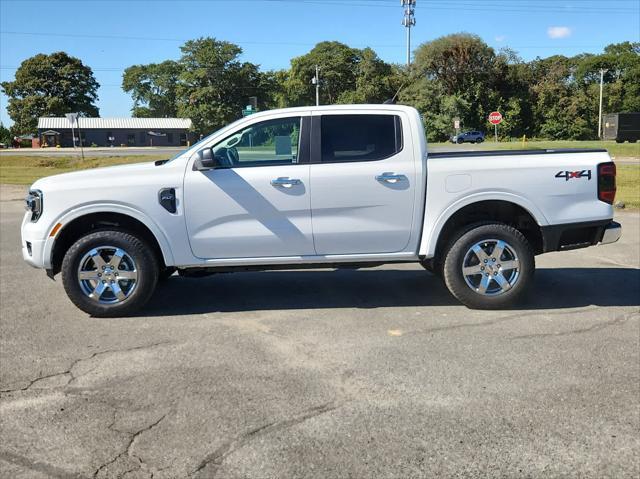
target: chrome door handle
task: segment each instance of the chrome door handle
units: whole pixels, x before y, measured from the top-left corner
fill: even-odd
[[[401,181],[407,180],[407,176],[400,174],[395,174],[391,172],[386,172],[375,177],[377,181],[382,182],[390,183],[393,184],[398,182]]]
[[[292,186],[301,184],[301,180],[299,179],[293,179],[286,177],[279,177],[271,180],[271,185],[276,187],[287,188],[291,188]]]

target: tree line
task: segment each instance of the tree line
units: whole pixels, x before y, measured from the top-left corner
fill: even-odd
[[[624,42],[607,46],[601,54],[582,54],[572,57],[557,55],[525,61],[509,48],[496,51],[475,35],[458,32],[421,44],[414,52],[412,67],[386,63],[370,48],[359,49],[334,41],[321,42],[304,55],[293,58],[288,69],[262,72],[259,65],[241,60],[242,48],[232,43],[208,37],[188,41],[180,46],[180,59],[130,66],[123,71],[122,87],[133,99],[132,115],[138,117],[190,117],[197,133],[207,134],[238,118],[251,97],[256,97],[259,110],[315,104],[315,88],[312,84],[316,66],[320,68],[320,104],[355,103],[381,103],[391,98],[417,108],[422,114],[430,141],[443,141],[452,134],[454,119],[459,119],[463,129],[488,130],[487,114],[496,109],[503,114],[504,121],[500,128],[501,136],[583,140],[597,138],[600,70],[604,70],[604,112],[640,111],[640,42]],[[86,116],[97,116],[96,99],[99,86],[88,66],[63,52],[48,55],[40,54],[21,62],[13,81],[0,83],[9,100],[7,110],[14,123],[12,133],[34,133],[39,116],[61,116],[70,111],[77,111]]]

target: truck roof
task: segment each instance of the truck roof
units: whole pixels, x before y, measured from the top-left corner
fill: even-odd
[[[361,111],[376,110],[403,111],[411,113],[416,112],[415,108],[406,105],[394,104],[341,104],[339,105],[306,106],[277,109],[261,111],[251,115],[252,117],[265,116],[281,113],[287,113],[312,112],[318,111],[320,112],[329,110],[333,111],[340,110]]]

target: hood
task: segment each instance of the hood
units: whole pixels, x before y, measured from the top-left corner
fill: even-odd
[[[47,190],[64,190],[70,188],[86,187],[91,185],[100,186],[111,184],[121,184],[125,179],[129,180],[134,175],[144,175],[157,168],[153,162],[140,163],[120,165],[83,170],[55,175],[39,179],[31,187],[32,189]]]

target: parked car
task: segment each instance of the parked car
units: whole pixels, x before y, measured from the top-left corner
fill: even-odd
[[[177,270],[181,276],[198,276],[221,272],[278,269],[365,267],[389,263],[418,263],[442,278],[453,295],[468,307],[489,309],[511,306],[532,283],[536,254],[614,242],[621,236],[621,226],[612,220],[616,169],[605,150],[545,150],[429,153],[420,114],[411,107],[395,105],[347,105],[285,109],[258,113],[242,119],[214,133],[171,160],[87,170],[38,179],[30,189],[21,230],[23,258],[31,265],[45,269],[51,278],[61,272],[65,292],[80,309],[95,316],[131,315],[151,298],[158,281]]]
[[[451,142],[459,144],[465,143],[482,143],[485,139],[485,134],[479,131],[467,131],[451,137]]]

